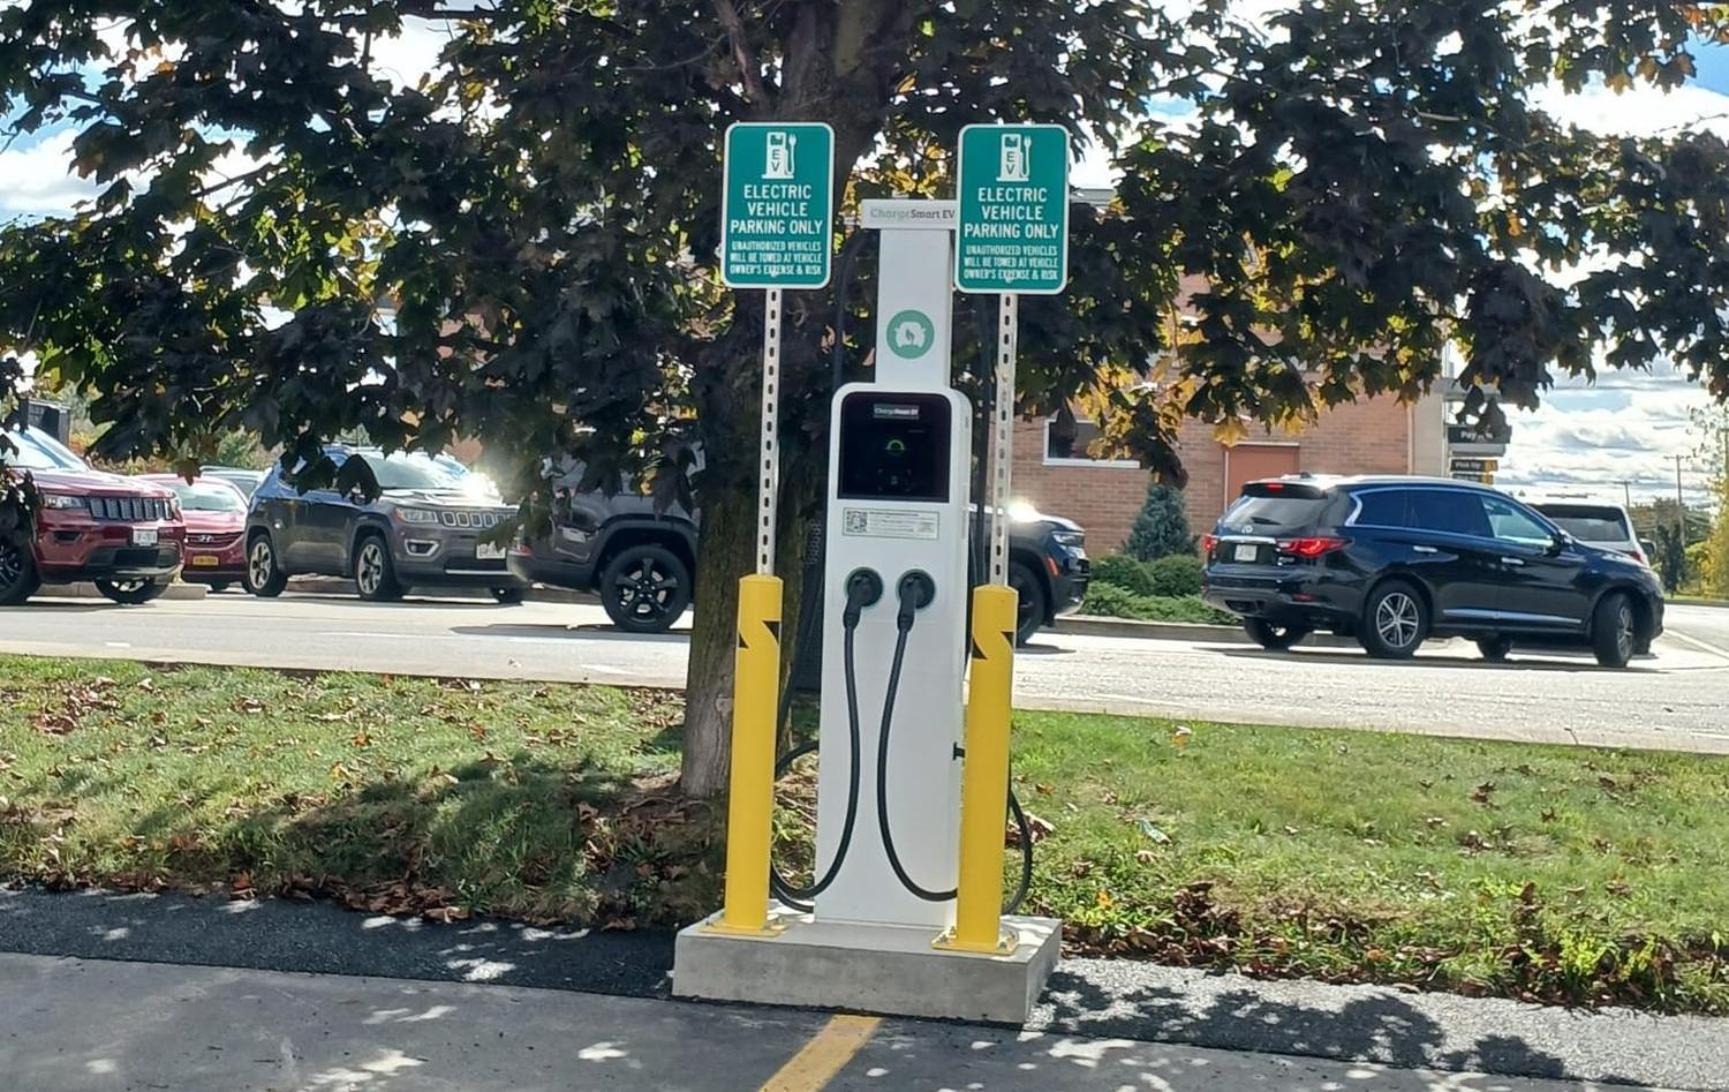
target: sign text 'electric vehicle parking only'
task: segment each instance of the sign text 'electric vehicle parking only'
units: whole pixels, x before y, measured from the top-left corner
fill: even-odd
[[[1068,135],[1057,125],[969,125],[961,130],[958,155],[958,212],[954,284],[961,292],[978,293],[1058,294],[1066,286],[1068,247]]]
[[[833,242],[833,132],[826,123],[735,123],[728,128],[725,139],[721,270],[723,282],[731,288],[821,288],[829,283]]]

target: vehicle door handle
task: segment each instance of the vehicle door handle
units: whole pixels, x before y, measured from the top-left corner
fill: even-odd
[[[1437,548],[1431,546],[1419,545],[1414,545],[1412,549],[1414,553],[1423,554],[1436,554],[1439,552]]]
[[[1516,557],[1502,557],[1501,561],[1505,564],[1512,567],[1522,567],[1526,564],[1524,560]]]

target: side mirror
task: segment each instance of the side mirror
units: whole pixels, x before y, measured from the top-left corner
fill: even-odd
[[[1563,552],[1568,545],[1573,541],[1570,535],[1562,531],[1556,533],[1551,539],[1548,551],[1549,556],[1556,556]]]

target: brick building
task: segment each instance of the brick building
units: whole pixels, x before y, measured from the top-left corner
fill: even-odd
[[[1179,451],[1190,476],[1185,496],[1191,527],[1198,533],[1210,527],[1246,480],[1297,472],[1353,474],[1374,473],[1445,475],[1445,429],[1442,397],[1437,393],[1407,405],[1387,397],[1364,399],[1325,411],[1316,423],[1297,436],[1263,431],[1229,448],[1214,440],[1210,426],[1191,421],[1181,430]],[[1048,419],[1017,422],[1013,476],[1013,495],[1045,512],[1074,519],[1087,530],[1089,551],[1098,556],[1120,549],[1143,502],[1150,476],[1133,462],[1095,459],[1088,454],[1097,429],[1082,421],[1069,448],[1051,436]]]

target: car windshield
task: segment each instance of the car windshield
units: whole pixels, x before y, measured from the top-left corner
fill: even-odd
[[[14,448],[0,456],[8,466],[20,469],[38,471],[83,471],[88,469],[87,465],[76,455],[48,435],[34,429],[27,428],[20,431],[7,431],[4,436],[12,442]]]
[[[1626,543],[1634,538],[1620,509],[1597,506],[1569,505],[1541,505],[1538,510],[1579,541],[1602,543]]]
[[[364,457],[375,473],[381,490],[461,490],[464,486],[463,476],[454,473],[446,466],[420,455],[394,454],[384,458],[373,454]]]
[[[180,479],[168,484],[178,495],[183,511],[237,512],[245,510],[245,504],[240,496],[231,488],[225,485],[203,482],[197,482],[189,485]]]

